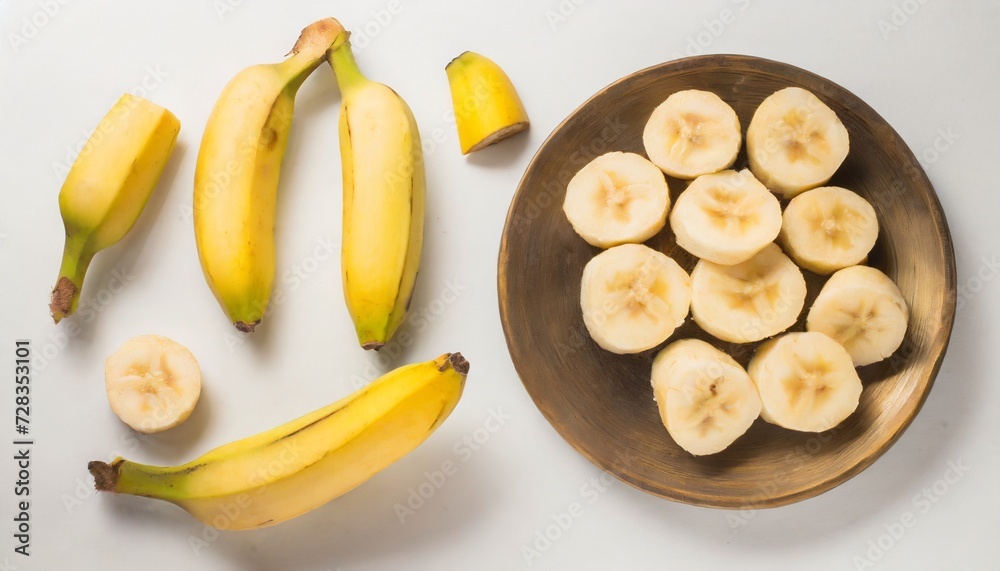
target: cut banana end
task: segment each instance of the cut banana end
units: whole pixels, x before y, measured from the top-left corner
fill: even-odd
[[[804,192],[791,200],[785,209],[780,236],[780,241],[791,258],[802,267],[821,275],[828,275],[842,268],[858,264],[864,261],[877,240],[879,228],[875,210],[863,197],[849,190],[838,187],[821,187]]]
[[[782,225],[781,203],[747,169],[740,172],[729,170],[697,177],[679,197],[669,218],[678,245],[697,257],[719,264],[730,265],[746,261],[777,237]]]
[[[581,284],[581,304],[584,322],[592,338],[604,349],[619,354],[637,353],[655,347],[667,339],[683,322],[688,313],[691,299],[691,281],[687,273],[671,258],[646,246],[638,244],[626,244],[604,251],[596,256],[585,266]]]
[[[849,139],[847,130],[834,112],[810,91],[791,86],[776,92],[764,100],[757,109],[748,128],[746,140],[748,157],[751,170],[768,188],[779,192],[786,198],[791,198],[805,190],[825,184],[845,160],[849,150]]]
[[[855,366],[861,366],[881,361],[894,353],[902,343],[906,332],[909,316],[907,304],[895,283],[887,276],[875,268],[864,266],[852,266],[834,273],[823,287],[808,314],[806,325],[807,330],[823,333],[843,345],[851,357]]]
[[[596,158],[582,168],[569,182],[563,206],[564,212],[576,232],[590,244],[603,249],[625,243],[640,243],[652,237],[664,227],[670,203],[669,189],[663,174],[649,161],[635,153],[611,152]]]
[[[748,430],[761,411],[761,402],[756,389],[747,372],[732,358],[704,341],[688,339],[671,343],[657,355],[652,367],[652,386],[662,421],[675,442],[685,450],[696,456],[716,453],[725,449]]]
[[[692,272],[692,315],[696,323],[708,333],[721,340],[736,343],[753,342],[778,334],[794,324],[803,308],[807,292],[806,283],[799,268],[772,242],[749,260],[736,265],[724,266],[704,260],[699,261]]]
[[[729,168],[735,161],[742,142],[740,123],[734,110],[714,93],[700,90],[686,90],[672,94],[654,110],[644,128],[643,141],[646,152],[652,162],[668,175],[683,179],[692,179],[704,174],[712,173]]]
[[[762,404],[761,417],[766,421],[788,429],[809,432],[821,432],[835,427],[856,410],[862,390],[862,383],[847,352],[840,344],[823,334],[814,332],[790,333],[770,341],[759,347],[747,370],[757,388]]]
[[[145,433],[159,432],[175,426],[186,420],[195,407],[201,392],[201,372],[195,357],[187,348],[166,337],[154,335],[143,335],[129,340],[106,360],[105,369],[106,392],[111,408],[121,420],[137,431]]]
[[[479,150],[527,129],[529,125],[529,120],[523,105],[509,77],[495,62],[477,53],[467,51],[458,56],[446,66],[462,154],[466,154]]]

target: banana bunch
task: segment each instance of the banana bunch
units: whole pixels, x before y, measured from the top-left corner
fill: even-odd
[[[51,294],[50,312],[56,323],[76,310],[86,273],[95,254],[121,240],[134,225],[148,201],[175,145],[181,123],[171,112],[137,96],[126,94],[119,99],[94,131],[67,176],[59,195],[59,205],[65,229],[65,246],[57,282]]]
[[[150,466],[118,458],[109,463],[94,461],[87,464],[98,490],[149,497],[174,503],[207,525],[226,530],[246,530],[274,525],[308,512],[357,487],[419,445],[449,416],[462,394],[469,364],[459,353],[449,353],[427,362],[405,366],[390,372],[350,396],[276,428],[215,449],[184,465],[168,467]]]
[[[403,99],[388,86],[368,80],[360,71],[353,55],[348,32],[344,32],[328,55],[343,97],[339,126],[343,181],[342,272],[344,295],[362,348],[377,350],[384,346],[404,319],[414,287],[422,248],[425,199],[425,178],[421,141],[413,114]]]
[[[764,342],[746,368],[707,342],[686,338],[669,344],[655,356],[650,379],[662,422],[676,443],[695,456],[720,452],[746,432],[757,417],[790,430],[821,432],[832,428],[855,412],[863,387],[855,368],[886,359],[902,345],[910,315],[903,295],[888,276],[863,264],[878,238],[879,227],[875,209],[861,196],[845,188],[825,185],[849,154],[849,133],[834,112],[815,95],[801,88],[786,88],[766,97],[754,114],[746,135],[749,169],[731,171],[742,142],[739,120],[733,109],[714,93],[692,90],[674,93],[652,111],[642,134],[647,157],[625,152],[608,152],[585,165],[568,183],[562,209],[574,230],[591,245],[606,249],[585,265],[579,286],[583,323],[598,346],[621,355],[651,350],[668,340],[689,315],[704,332],[726,343]],[[668,224],[678,246],[698,259],[690,273],[669,257],[642,244]],[[801,267],[818,275],[830,275],[805,318],[805,331],[784,333],[800,322],[809,290]],[[672,204],[665,175],[690,182]],[[788,200],[785,210],[775,194]]]
[[[279,177],[293,117],[295,95],[306,78],[324,61],[326,53],[344,29],[336,19],[328,18],[314,23],[303,30],[288,59],[280,63],[250,66],[237,74],[223,90],[212,111],[204,132],[197,160],[192,207],[196,242],[202,269],[212,291],[228,317],[239,331],[252,332],[265,315],[273,285],[276,265],[274,230]]]

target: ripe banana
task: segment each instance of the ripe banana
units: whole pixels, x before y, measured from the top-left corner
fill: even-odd
[[[215,449],[186,464],[173,467],[148,466],[117,458],[109,464],[97,461],[88,464],[98,490],[150,497],[175,503],[206,524],[220,529],[239,530],[271,526],[308,512],[355,488],[418,446],[447,418],[460,398],[469,366],[459,353],[443,355],[432,361],[400,367],[346,398],[276,428]]]
[[[757,387],[762,404],[761,416],[765,421],[793,430],[812,432],[820,432],[833,428],[856,410],[862,390],[862,383],[846,350],[834,340],[821,333],[803,332],[783,335],[760,346],[749,364],[747,371]]]
[[[452,99],[460,145],[463,154],[474,152],[527,129],[529,122],[525,109],[511,81],[505,72],[492,60],[474,52],[466,51],[453,60],[445,67]]]
[[[122,239],[134,225],[149,199],[173,149],[180,129],[180,122],[171,112],[137,96],[126,94],[121,97],[103,119],[72,166],[59,194],[59,205],[65,228],[65,245],[59,276],[51,294],[50,311],[56,323],[76,310],[87,269],[94,255]]]
[[[784,211],[780,239],[788,255],[804,268],[822,275],[828,275],[840,269],[863,262],[876,241],[879,231],[875,210],[865,199],[855,193],[841,187],[821,187],[804,192],[791,200]]]
[[[594,159],[580,170],[568,183],[563,209],[574,230],[592,246],[607,248],[625,243],[640,243],[650,238],[662,229],[665,224],[670,204],[669,188],[663,174],[649,161],[634,153],[610,152]]]
[[[421,255],[425,202],[425,178],[421,141],[413,114],[403,99],[387,86],[369,80],[362,75],[353,56],[348,32],[344,32],[329,53],[328,59],[334,70],[343,99],[339,125],[343,180],[342,272],[344,294],[361,346],[366,349],[379,349],[387,343],[403,320],[413,291]]]
[[[209,286],[228,317],[241,332],[252,332],[264,316],[272,289],[275,271],[274,225],[278,182],[293,115],[295,95],[306,77],[323,62],[326,52],[343,29],[337,20],[329,18],[314,23],[303,30],[288,59],[280,63],[252,66],[238,73],[223,90],[208,120],[199,150],[194,181],[193,212],[195,235],[201,265]]]
[[[145,433],[159,432],[178,425],[189,417],[199,399],[202,381],[200,368],[194,356],[187,348],[168,338],[155,335],[143,335],[129,340],[107,359],[105,365],[106,392],[111,408],[120,419],[135,430]]]
[[[898,349],[904,339],[909,317],[907,304],[898,288],[890,278],[877,269],[865,266],[855,266],[838,270],[824,285],[808,314],[806,324],[807,330],[824,333],[845,347],[856,367],[866,365],[885,359]]]
[[[670,223],[678,245],[697,257],[722,265],[738,264],[752,257],[778,236],[782,223],[781,207],[776,197],[746,169],[739,172],[730,170],[698,177],[680,195],[670,216]]]
[[[734,110],[714,93],[700,90],[687,90],[673,93],[653,111],[644,128],[643,135],[644,148],[651,161],[668,175],[683,179],[691,179],[728,168],[735,162],[742,140],[740,123]]]
[[[778,91],[766,98],[756,110],[747,131],[747,152],[751,170],[768,188],[779,192],[786,198],[792,198],[803,191],[825,184],[842,164],[849,151],[849,138],[847,130],[834,112],[811,92],[797,87],[790,87]]]
[[[737,265],[723,266],[704,260],[699,261],[692,272],[692,315],[696,323],[707,332],[720,340],[737,343],[757,341],[784,331],[795,323],[804,306],[807,290],[801,270],[772,242],[750,259]]]
[[[694,338],[671,343],[656,356],[652,369],[652,385],[662,421],[675,442],[693,455],[707,455],[722,451],[748,430],[761,411],[761,402],[756,389],[747,372],[731,357],[703,341]]]
[[[624,244],[607,250],[597,255],[585,266],[581,282],[581,305],[584,323],[592,338],[604,349],[619,354],[636,353],[653,348],[664,341],[682,324],[688,313],[691,300],[691,281],[689,275],[671,258],[642,244]]]

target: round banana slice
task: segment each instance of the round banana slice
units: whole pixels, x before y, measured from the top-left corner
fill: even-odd
[[[746,371],[728,355],[701,340],[688,339],[674,342],[658,353],[653,363],[651,380],[661,419],[670,435],[679,446],[695,456],[717,453],[725,449],[748,430],[761,411],[761,403],[756,388]]]
[[[840,269],[863,262],[874,245],[878,236],[879,228],[874,208],[861,196],[847,189],[832,186],[812,189],[797,196],[790,201],[784,212],[780,236],[780,241],[791,258],[802,267],[822,275],[828,275]]]
[[[646,246],[638,244],[625,244],[607,250],[594,257],[584,268],[581,285],[581,305],[584,322],[592,338],[603,348],[614,353],[625,354],[636,353],[653,348],[667,339],[683,322],[688,313],[691,299],[691,280],[687,273],[671,258]]]
[[[883,360],[893,354],[901,345],[906,332],[909,316],[907,304],[895,283],[881,271],[867,266],[853,266],[841,270],[833,274],[823,287],[808,314],[806,324],[807,330],[823,333],[844,346],[856,366],[862,366]]]
[[[668,175],[683,179],[693,179],[701,175],[715,172],[728,168],[735,162],[742,140],[740,123],[734,110],[714,93],[700,90],[687,90],[674,93],[654,110],[644,128],[643,141],[646,152],[652,162]]]
[[[576,232],[591,245],[606,248],[625,243],[641,243],[663,229],[670,204],[669,188],[663,174],[651,163],[643,157],[634,153],[610,152],[596,158],[582,168],[569,182],[563,206],[564,212]]]
[[[825,184],[842,164],[849,151],[849,139],[847,130],[834,112],[811,92],[797,87],[789,87],[776,92],[764,100],[755,112],[747,131],[747,150],[751,171],[769,188],[782,193],[785,198],[791,198],[805,190]]]
[[[761,417],[766,421],[788,429],[809,432],[821,432],[833,428],[856,410],[862,390],[862,383],[846,350],[834,340],[820,333],[812,332],[788,333],[761,345],[746,369],[756,386],[762,403]]]
[[[807,290],[805,281],[799,268],[772,242],[749,260],[736,265],[724,266],[704,260],[699,261],[692,272],[692,316],[696,323],[707,332],[720,340],[737,343],[757,341],[778,334],[794,324],[804,306]]]
[[[669,218],[678,245],[697,257],[722,265],[736,264],[747,260],[777,238],[782,225],[782,215],[779,200],[746,169],[739,172],[730,170],[698,177],[679,196]]]
[[[159,432],[175,426],[186,420],[196,405],[201,393],[201,374],[199,365],[188,349],[168,338],[155,335],[144,335],[128,340],[106,360],[105,369],[106,391],[111,408],[121,420],[137,431],[145,433]]]

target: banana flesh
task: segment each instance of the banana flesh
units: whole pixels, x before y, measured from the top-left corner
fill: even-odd
[[[111,463],[92,461],[88,466],[98,490],[149,497],[175,503],[206,524],[219,529],[242,530],[276,525],[314,509],[351,490],[417,447],[448,417],[461,396],[469,366],[460,353],[450,353],[424,363],[408,365],[392,371],[348,397],[271,430],[219,447],[184,465],[170,467],[150,466],[117,458]]]

